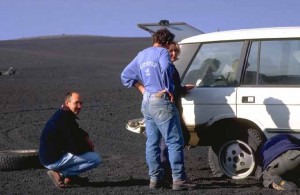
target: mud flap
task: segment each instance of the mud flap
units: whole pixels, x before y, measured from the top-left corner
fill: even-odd
[[[199,145],[200,139],[197,133],[198,132],[192,131],[188,132],[190,133],[190,137],[189,141],[187,145],[190,146],[195,147]]]

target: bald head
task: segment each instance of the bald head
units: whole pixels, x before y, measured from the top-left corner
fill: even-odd
[[[72,91],[74,92],[69,92],[66,94],[65,101],[65,106],[69,108],[69,110],[73,112],[73,113],[77,115],[79,114],[82,107],[82,101],[79,93]]]

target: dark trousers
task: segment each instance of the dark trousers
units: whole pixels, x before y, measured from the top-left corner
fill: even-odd
[[[160,143],[161,155],[160,154],[161,159],[162,167],[163,165],[165,175],[164,176],[164,180],[168,182],[172,182],[172,171],[169,159],[169,156],[168,149],[165,142],[163,138],[162,138]]]
[[[298,150],[289,150],[281,155],[271,162],[263,172],[263,184],[264,186],[269,188],[273,181],[274,176],[278,176],[285,180],[289,181],[294,182],[299,179],[300,179],[300,151]]]

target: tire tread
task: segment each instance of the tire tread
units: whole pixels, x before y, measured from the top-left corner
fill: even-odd
[[[38,153],[37,151],[25,152],[21,150],[8,150],[6,151],[0,151],[0,171],[8,171],[19,170],[35,168],[41,168],[42,166],[39,161]]]

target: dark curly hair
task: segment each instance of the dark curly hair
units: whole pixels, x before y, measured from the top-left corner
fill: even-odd
[[[165,29],[161,29],[156,32],[152,35],[152,40],[153,44],[156,43],[158,43],[162,45],[163,46],[164,46],[171,43],[174,40],[175,36],[174,34],[170,32],[167,28],[163,28]]]

